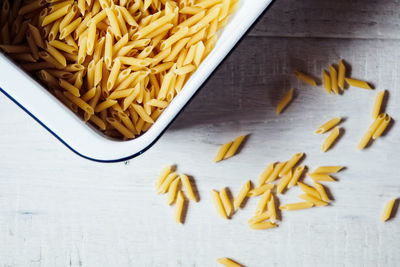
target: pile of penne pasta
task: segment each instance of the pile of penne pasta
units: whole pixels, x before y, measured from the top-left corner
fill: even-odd
[[[44,0],[14,0],[11,6],[9,0],[2,1],[0,16],[0,48],[20,64],[24,70],[38,75],[52,93],[72,110],[96,126],[107,135],[118,138],[131,139],[148,130],[172,100],[181,90],[190,76],[212,49],[216,41],[216,32],[226,25],[230,14],[234,11],[238,0]]]

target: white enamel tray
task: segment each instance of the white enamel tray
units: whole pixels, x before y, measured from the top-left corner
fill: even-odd
[[[126,160],[139,155],[152,146],[197,92],[208,78],[271,3],[273,0],[241,0],[237,10],[221,33],[215,47],[191,77],[182,90],[171,103],[148,131],[139,137],[129,141],[120,141],[107,138],[91,126],[83,121],[60,102],[37,82],[0,52],[0,90],[70,149],[80,156],[92,160],[103,162],[113,162]]]

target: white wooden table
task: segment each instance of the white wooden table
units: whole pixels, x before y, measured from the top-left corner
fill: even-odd
[[[400,2],[394,0],[334,1],[307,0],[277,0],[248,36],[225,62],[191,104],[161,139],[145,154],[126,163],[102,164],[82,159],[71,152],[4,96],[0,96],[0,266],[217,266],[216,257],[231,257],[247,266],[400,266],[400,216],[382,224],[380,217],[385,201],[400,196],[399,160],[400,130],[397,122],[400,118]],[[235,195],[246,180],[257,181],[259,175],[269,162],[285,160],[300,150],[308,154],[304,162],[311,168],[320,165],[344,164],[348,168],[337,175],[339,182],[327,184],[335,200],[327,207],[283,213],[278,229],[255,231],[247,227],[247,221],[253,214],[257,201],[253,199],[229,221],[221,219],[216,214],[209,191],[228,186]],[[352,64],[351,76],[372,82],[379,89],[389,89],[390,95],[386,111],[397,121],[386,135],[364,151],[356,151],[356,144],[370,123],[370,112],[376,92],[353,88],[346,90],[343,96],[326,95],[322,88],[312,88],[296,80],[292,74],[293,69],[301,70],[319,77],[322,69],[341,58]],[[189,203],[185,225],[177,225],[173,219],[174,208],[167,206],[165,196],[158,196],[153,189],[154,179],[167,163],[176,163],[180,171],[194,176],[201,199],[199,203]],[[347,117],[342,126],[345,132],[335,147],[323,154],[320,149],[324,136],[313,135],[314,128],[334,116]],[[251,134],[238,156],[214,165],[212,159],[221,144],[243,133]],[[277,101],[292,85],[297,91],[297,98],[280,117],[274,111]],[[295,187],[279,199],[281,203],[295,202],[300,191]]]

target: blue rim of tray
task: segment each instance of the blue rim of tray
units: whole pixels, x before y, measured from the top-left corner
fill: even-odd
[[[219,68],[237,47],[252,29],[261,18],[265,14],[275,1],[276,0],[272,0],[271,2],[252,24],[239,40],[228,53],[221,62],[217,65],[213,71],[202,84],[192,96],[164,129],[159,134],[153,141],[140,151],[129,156],[124,157],[119,159],[107,160],[101,160],[86,156],[77,151],[48,127],[39,119],[4,90],[0,86],[0,91],[30,116],[69,149],[76,154],[86,159],[91,160],[96,162],[107,163],[112,163],[126,161],[136,157],[142,154],[154,145],[181,113],[195,97]]]

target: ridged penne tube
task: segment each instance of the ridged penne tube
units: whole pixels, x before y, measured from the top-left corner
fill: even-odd
[[[223,204],[218,191],[214,190],[212,190],[211,193],[217,212],[222,218],[227,219],[228,219],[228,217],[225,210],[223,206]]]
[[[340,117],[336,117],[321,125],[315,132],[316,134],[320,134],[324,133],[328,131],[332,128],[334,127],[341,122],[341,118]]]
[[[90,100],[95,96],[96,92],[96,87],[94,87],[89,90],[83,95],[82,95],[81,99],[87,102],[88,101]]]
[[[384,118],[382,123],[379,126],[374,133],[372,137],[372,139],[376,139],[381,136],[381,134],[385,131],[389,124],[391,120],[391,118],[390,116],[386,114],[385,118]]]
[[[315,181],[321,181],[332,182],[337,181],[331,177],[331,176],[327,174],[313,173],[308,173],[307,175],[312,179]]]
[[[224,159],[226,159],[232,157],[236,152],[242,142],[246,136],[247,135],[243,135],[238,137],[237,137],[233,142],[226,153],[225,154],[223,158]]]
[[[74,95],[67,91],[65,91],[64,94],[69,100],[75,104],[80,108],[87,113],[91,115],[94,114],[93,108],[88,104],[80,98]]]
[[[189,34],[193,34],[197,32],[208,25],[211,21],[218,17],[219,13],[220,13],[221,7],[220,5],[215,5],[217,6],[212,7],[203,18],[202,18],[194,25],[190,28],[189,33]]]
[[[39,73],[39,77],[51,87],[58,87],[58,81],[52,74],[45,70],[41,70]]]
[[[258,196],[262,194],[268,190],[272,190],[274,188],[274,184],[263,184],[258,187],[250,190],[247,195],[247,196],[252,197]]]
[[[391,200],[386,203],[384,210],[381,217],[381,221],[388,221],[386,220],[390,219],[393,207],[395,203],[396,199],[397,198],[395,198]]]
[[[41,36],[40,32],[37,27],[36,27],[29,23],[28,26],[29,29],[36,44],[43,49],[45,49],[45,46]]]
[[[282,175],[285,175],[289,170],[293,168],[304,155],[303,151],[302,153],[297,153],[294,155],[292,157],[285,165],[283,169],[281,171]]]
[[[67,63],[66,58],[56,49],[47,42],[46,43],[47,52],[51,55],[64,67],[66,67]]]
[[[147,105],[161,108],[166,108],[168,106],[168,102],[166,101],[159,100],[155,99],[152,99],[150,100],[146,103]]]
[[[49,41],[49,44],[55,48],[59,49],[60,50],[64,51],[71,54],[77,51],[78,49],[63,42],[56,40],[52,40],[54,41]]]
[[[298,71],[294,71],[294,75],[300,80],[312,86],[317,86],[317,85],[314,79],[311,77],[310,76]]]
[[[48,70],[47,70],[50,74],[58,78],[66,79],[70,79],[73,78],[74,74],[70,72],[63,71],[61,70],[50,69]]]
[[[180,177],[183,187],[185,193],[189,199],[196,202],[198,201],[195,194],[194,193],[193,188],[187,175],[183,174],[181,174]]]
[[[275,166],[273,171],[266,181],[266,183],[268,183],[273,182],[277,177],[278,179],[278,176],[280,172],[284,167],[285,166],[286,162],[281,162],[283,163],[277,163],[276,166]]]
[[[314,204],[310,202],[299,202],[297,203],[292,203],[283,205],[278,208],[281,210],[286,211],[297,210],[310,208],[314,206]]]
[[[260,214],[256,215],[252,217],[252,218],[248,220],[248,224],[253,224],[261,222],[267,220],[271,217],[271,215],[269,211],[267,211]]]
[[[293,88],[291,88],[283,97],[278,103],[276,109],[276,114],[280,114],[282,112],[292,99],[293,97]]]
[[[166,48],[170,47],[175,43],[185,37],[189,30],[190,29],[186,26],[181,28],[167,39],[161,43],[160,48],[162,50],[166,49]]]
[[[319,167],[318,167],[311,173],[315,174],[320,173],[318,174],[323,174],[336,173],[343,169],[345,167],[343,166],[321,166]]]
[[[219,192],[222,203],[227,216],[230,217],[232,215],[232,211],[233,211],[232,205],[229,198],[227,194],[226,188],[224,188]]]
[[[145,37],[153,31],[160,27],[161,26],[171,21],[175,15],[176,14],[170,13],[172,14],[167,14],[153,22],[146,26],[141,29],[133,35],[133,39],[141,39]]]
[[[204,11],[204,9],[199,7],[189,6],[184,6],[186,7],[181,7],[179,11],[179,13],[183,14],[187,14],[194,15],[200,12]]]
[[[300,165],[302,166],[298,166],[295,170],[291,179],[288,185],[288,188],[290,188],[294,186],[298,183],[298,181],[302,174],[305,168],[305,165]]]
[[[327,93],[331,94],[331,91],[332,87],[330,75],[324,70],[323,71],[323,82],[324,88]]]
[[[375,98],[374,104],[373,107],[371,116],[374,121],[378,116],[379,116],[383,100],[385,94],[385,90],[381,90],[383,91],[378,92]]]
[[[370,90],[374,89],[367,83],[368,82],[363,81],[350,78],[345,78],[345,81],[351,86],[365,89]]]
[[[169,174],[173,171],[174,167],[170,165],[167,165],[162,171],[157,178],[156,182],[155,183],[155,187],[157,191],[160,189],[161,184],[163,184],[163,183]]]
[[[213,161],[216,162],[218,162],[225,158],[224,157],[226,153],[229,149],[233,142],[232,141],[227,143],[226,143],[222,145],[216,156],[215,156]]]
[[[196,66],[190,64],[185,66],[184,66],[176,69],[175,72],[178,75],[184,75],[188,73],[193,72],[196,68]]]
[[[331,132],[329,135],[324,141],[322,145],[322,151],[325,152],[329,149],[338,137],[340,133],[340,129],[336,126]]]
[[[67,81],[63,79],[60,79],[59,82],[60,87],[66,90],[72,94],[77,97],[80,97],[80,93],[78,88],[71,84]]]
[[[235,196],[234,203],[234,211],[237,211],[243,202],[246,197],[247,197],[248,193],[250,190],[251,185],[250,181],[247,181],[242,187],[240,191],[236,197]]]
[[[42,27],[47,25],[59,19],[60,18],[64,17],[68,12],[70,10],[71,4],[70,4],[58,9],[51,13],[46,16],[43,21],[41,25]]]
[[[292,177],[292,172],[291,170],[285,174],[279,182],[277,186],[277,194],[281,194],[285,188],[286,188],[290,181]]]
[[[321,199],[321,197],[318,191],[314,188],[310,186],[300,182],[298,182],[298,184],[301,190],[305,193],[309,195],[311,195],[318,199]]]
[[[262,214],[267,206],[269,200],[271,196],[271,190],[267,190],[267,191],[263,193],[260,199],[256,208],[256,210],[255,214],[258,215]]]
[[[338,75],[336,70],[331,64],[329,67],[330,78],[331,80],[331,87],[333,91],[337,94],[339,94],[338,83]]]
[[[344,88],[344,85],[346,72],[346,68],[343,60],[340,60],[339,64],[338,77],[338,86],[343,92]]]
[[[218,257],[217,262],[227,267],[241,267],[243,266],[234,261],[230,259],[226,258],[219,258]]]
[[[277,225],[275,223],[266,221],[267,222],[263,222],[252,224],[250,224],[250,227],[255,230],[261,230],[273,228],[277,227]]]
[[[175,202],[178,190],[180,180],[177,178],[175,178],[175,179],[171,184],[168,191],[167,203],[168,205],[172,205]]]
[[[270,217],[271,222],[275,223],[275,222],[277,219],[277,215],[275,206],[275,202],[274,195],[271,195],[270,201],[269,201],[267,206],[268,212],[269,212],[271,216]]]
[[[321,200],[322,200],[328,203],[330,202],[330,200],[322,184],[315,182],[314,183],[314,187],[318,192],[320,196]]]
[[[274,167],[274,163],[270,163],[262,173],[259,178],[258,185],[260,186],[264,184],[268,177],[272,174]]]
[[[120,133],[126,138],[129,139],[133,139],[135,136],[133,132],[131,131],[117,120],[115,118],[111,117],[108,117],[107,116],[106,121],[111,125]]]
[[[183,223],[182,220],[182,215],[184,203],[185,202],[184,199],[183,195],[181,191],[179,191],[177,197],[175,213],[175,217],[176,223]]]
[[[164,194],[168,191],[169,187],[171,184],[175,179],[178,176],[176,172],[170,172],[166,178],[159,184],[157,192],[159,194]]]
[[[299,195],[298,197],[310,203],[311,203],[316,206],[325,206],[329,204],[325,202],[316,198],[313,196],[306,194],[301,194],[303,195]]]
[[[386,116],[386,114],[384,113],[382,113],[373,121],[369,128],[364,135],[360,141],[357,146],[358,149],[362,149],[365,148],[376,131],[383,122],[383,121]]]
[[[97,113],[107,109],[112,106],[116,104],[117,102],[118,104],[118,101],[109,99],[108,99],[104,101],[99,104],[95,107],[95,112]]]
[[[103,120],[99,117],[95,115],[91,115],[89,119],[92,122],[101,130],[104,131],[106,130],[106,125]]]

